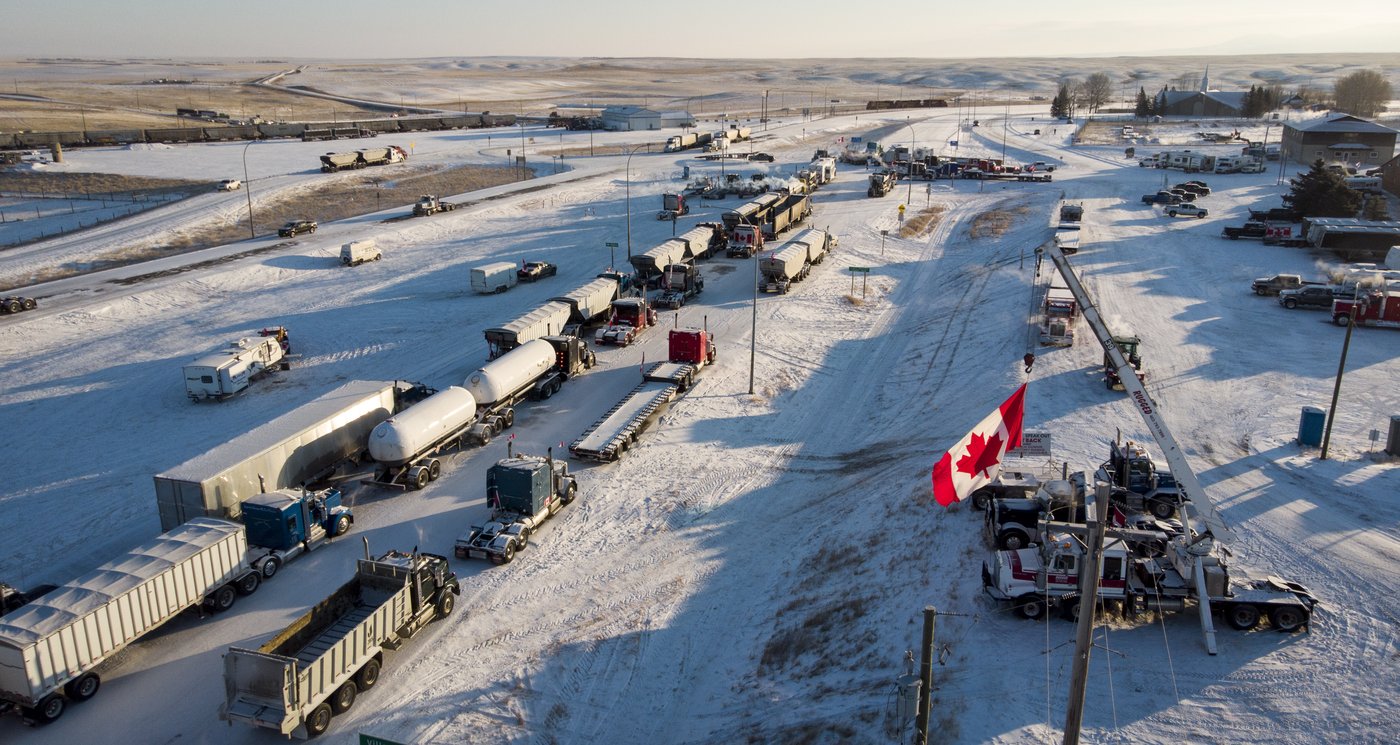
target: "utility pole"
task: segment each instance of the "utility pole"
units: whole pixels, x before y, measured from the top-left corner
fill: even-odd
[[[1355,289],[1337,373],[1334,389],[1328,414],[1320,456],[1322,460],[1327,460],[1330,441],[1330,436],[1337,406],[1352,331],[1356,323],[1356,314],[1359,304],[1360,282],[1358,282]]]
[[[1106,526],[1106,515],[1100,513],[1108,506],[1109,490],[1108,484],[1098,483],[1091,510],[1086,510],[1088,537],[1086,560],[1081,564],[1079,610],[1075,654],[1072,671],[1072,679],[1066,714],[1064,745],[1078,745],[1085,697],[1094,623],[1094,614],[1099,586],[1100,559]]]
[[[931,605],[924,608],[924,623],[921,647],[920,679],[921,683],[916,721],[916,744],[927,745],[931,715],[932,672],[936,608]]]

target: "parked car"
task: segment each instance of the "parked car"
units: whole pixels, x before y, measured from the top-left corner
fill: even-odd
[[[318,226],[316,222],[312,220],[294,220],[288,222],[278,229],[278,233],[279,237],[293,237],[302,233],[314,233]]]
[[[1279,294],[1279,303],[1286,308],[1292,309],[1300,307],[1331,309],[1335,294],[1333,288],[1325,285],[1309,285],[1294,289],[1282,290]]]
[[[761,152],[749,154],[748,159],[751,161],[774,162],[775,159],[773,155]]]
[[[1210,194],[1210,188],[1197,182],[1185,182],[1174,186],[1173,189],[1180,189],[1199,196],[1206,196]]]
[[[237,179],[225,179],[220,182],[217,188],[220,191],[232,191],[240,189],[242,185],[241,181]]]
[[[521,269],[517,270],[517,278],[521,281],[532,281],[557,274],[557,266],[549,262],[537,261],[525,261]]]
[[[1232,240],[1237,240],[1241,238],[1264,238],[1267,234],[1267,227],[1264,223],[1255,221],[1248,221],[1242,226],[1227,226],[1222,229],[1221,235]]]
[[[1171,205],[1166,208],[1167,214],[1172,217],[1183,216],[1192,216],[1198,218],[1203,218],[1209,214],[1207,209],[1188,202],[1186,202],[1176,205]]]
[[[1170,193],[1176,195],[1180,200],[1182,202],[1194,202],[1197,196],[1194,192],[1191,192],[1181,188],[1175,188],[1168,190]]]
[[[1155,194],[1143,195],[1141,201],[1145,204],[1158,204],[1175,205],[1184,201],[1177,195],[1167,191],[1160,191]]]

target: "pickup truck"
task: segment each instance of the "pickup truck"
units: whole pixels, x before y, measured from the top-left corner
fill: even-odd
[[[1306,286],[1319,286],[1325,283],[1312,281],[1304,281],[1298,274],[1279,274],[1270,277],[1258,278],[1253,281],[1251,287],[1255,293],[1262,296],[1277,295],[1284,290],[1297,289]]]
[[[226,179],[221,181],[217,187],[219,191],[232,191],[240,189],[242,185],[241,181],[237,179]]]
[[[1324,285],[1308,285],[1299,288],[1283,290],[1279,293],[1279,303],[1290,310],[1299,307],[1331,309],[1334,298],[1334,291],[1332,287]]]
[[[1143,195],[1141,199],[1142,203],[1150,205],[1158,204],[1173,205],[1179,204],[1183,201],[1179,196],[1166,191],[1160,191],[1154,194]]]
[[[1172,187],[1173,190],[1180,189],[1194,194],[1198,196],[1207,196],[1211,193],[1209,187],[1200,182],[1191,181],[1178,184]]]
[[[1267,227],[1264,223],[1255,221],[1248,221],[1242,226],[1237,227],[1233,226],[1227,226],[1222,229],[1221,235],[1232,240],[1237,240],[1241,238],[1258,238],[1262,239],[1267,233]]]
[[[278,229],[278,233],[279,237],[293,237],[301,233],[314,233],[318,227],[316,222],[312,220],[294,220],[288,222]]]
[[[1176,217],[1180,215],[1187,216],[1193,216],[1197,218],[1204,218],[1209,214],[1207,209],[1188,202],[1184,202],[1177,205],[1171,205],[1166,208],[1166,213],[1172,217]]]
[[[1291,209],[1281,208],[1273,208],[1266,210],[1261,210],[1249,209],[1250,219],[1263,222],[1274,221],[1297,222],[1301,220],[1301,215]]]
[[[521,269],[517,270],[517,277],[519,281],[531,282],[545,277],[557,275],[557,266],[549,262],[537,261],[525,261]]]

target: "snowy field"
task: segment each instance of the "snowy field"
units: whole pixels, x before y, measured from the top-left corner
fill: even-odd
[[[1044,110],[1013,109],[959,135],[954,109],[797,122],[757,133],[755,148],[779,156],[769,170],[789,173],[819,148],[859,134],[890,144],[916,144],[960,142],[944,152],[1056,163],[1053,184],[918,182],[870,200],[863,168],[842,164],[837,181],[817,192],[812,223],[839,236],[840,248],[789,294],[754,297],[750,264],[720,257],[704,263],[706,293],[678,313],[682,325],[707,325],[717,335],[721,361],[616,465],[577,464],[581,498],[552,521],[511,566],[453,561],[464,588],[457,612],[389,656],[381,683],[331,726],[323,741],[351,744],[359,731],[406,743],[891,742],[894,679],[919,641],[921,609],[939,608],[933,720],[939,743],[1059,742],[1070,673],[1073,626],[1060,620],[1022,621],[981,593],[981,513],[933,504],[927,474],[936,459],[1027,378],[1026,429],[1053,431],[1056,460],[1092,472],[1115,436],[1151,440],[1123,394],[1104,390],[1099,352],[1086,325],[1073,348],[1040,348],[1032,374],[1023,373],[1038,247],[1062,196],[1086,206],[1081,252],[1071,258],[1116,330],[1141,335],[1149,386],[1222,517],[1238,532],[1234,563],[1303,582],[1322,598],[1309,633],[1218,631],[1219,655],[1207,656],[1194,613],[1133,625],[1112,619],[1096,631],[1084,740],[1109,743],[1390,742],[1398,728],[1400,590],[1400,470],[1367,440],[1400,410],[1400,331],[1362,328],[1353,336],[1328,461],[1295,443],[1300,406],[1328,406],[1344,333],[1319,312],[1291,311],[1248,292],[1251,278],[1283,271],[1319,275],[1326,261],[1305,251],[1219,238],[1249,207],[1278,205],[1278,173],[1209,176],[1208,219],[1172,219],[1138,201],[1164,178],[1124,157],[1122,146],[1071,147],[1069,126],[1048,127]],[[159,532],[151,477],[351,379],[399,379],[450,386],[487,360],[482,331],[581,284],[609,265],[608,241],[627,245],[628,187],[622,156],[581,159],[542,190],[510,193],[453,213],[385,225],[382,214],[340,222],[244,259],[121,285],[96,274],[44,299],[41,309],[0,322],[0,414],[12,444],[0,454],[1,579],[18,585],[64,581]],[[357,523],[349,538],[302,558],[222,617],[178,619],[130,648],[105,672],[102,692],[45,729],[26,730],[14,716],[0,721],[0,742],[274,743],[275,735],[220,723],[222,653],[230,646],[256,647],[349,577],[363,546],[450,553],[454,537],[484,517],[484,470],[506,451],[503,440],[450,457],[442,478],[419,493],[352,488]],[[631,347],[599,349],[599,367],[517,414],[515,447],[533,453],[571,441],[636,383],[641,362],[665,356],[664,324]],[[225,403],[195,406],[183,397],[181,364],[267,325],[287,325],[300,361]],[[77,259],[96,246],[142,241],[224,209],[234,220],[246,196],[235,191],[152,211],[82,239],[0,254],[0,277]],[[68,168],[216,179],[239,173],[240,144],[70,151]],[[631,251],[639,253],[670,237],[672,225],[653,219],[662,193],[683,186],[679,174],[721,170],[688,154],[637,154],[630,164]],[[314,144],[264,142],[249,149],[255,197],[306,187]],[[560,275],[492,297],[469,292],[470,266],[527,258],[558,263]],[[416,157],[500,163],[503,135],[479,131],[415,135]],[[898,206],[909,197],[911,213],[934,203],[947,209],[937,226],[914,239],[897,239]],[[334,259],[344,241],[375,237],[385,260],[348,270]],[[973,219],[990,210],[1020,211],[1004,236],[972,238]],[[737,199],[702,203],[675,226],[678,232],[736,206]],[[870,267],[868,295],[853,302],[848,266]],[[589,133],[564,133],[565,147],[587,145]]]

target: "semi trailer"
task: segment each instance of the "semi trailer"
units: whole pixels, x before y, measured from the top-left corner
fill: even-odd
[[[570,321],[574,309],[568,302],[550,301],[501,326],[486,329],[484,333],[487,344],[489,358],[494,359],[532,340],[554,334],[559,334]]]

